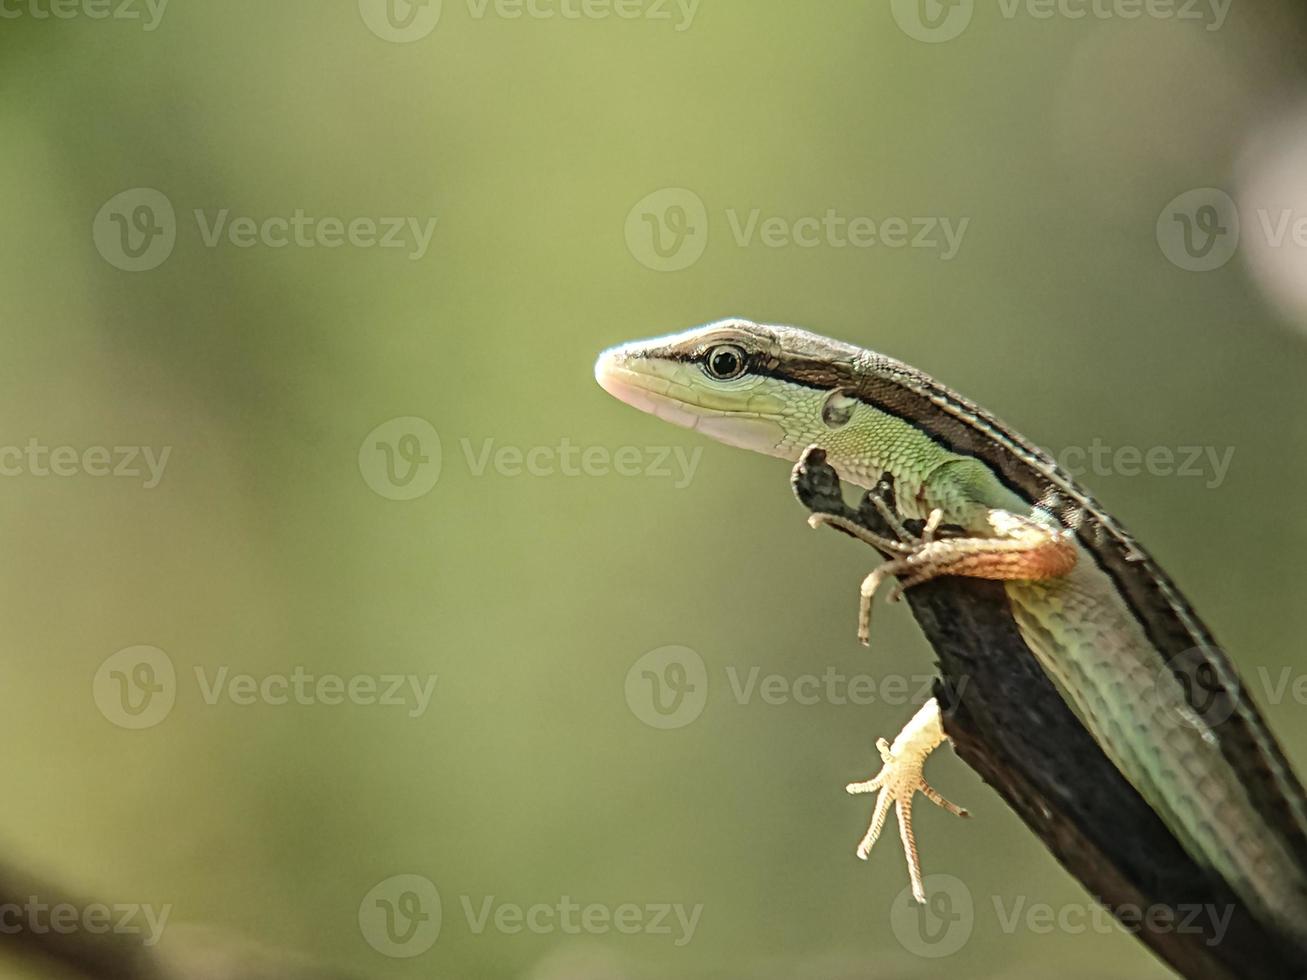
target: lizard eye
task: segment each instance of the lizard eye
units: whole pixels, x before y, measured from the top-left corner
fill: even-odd
[[[742,348],[732,344],[724,344],[710,348],[705,356],[704,365],[707,374],[714,379],[725,381],[734,379],[743,374],[746,366],[746,355]]]

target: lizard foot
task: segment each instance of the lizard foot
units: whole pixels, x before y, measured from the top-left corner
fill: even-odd
[[[859,859],[866,860],[886,821],[890,806],[894,805],[908,866],[913,895],[918,904],[926,901],[920,862],[912,826],[912,804],[914,795],[918,790],[932,802],[957,816],[968,817],[968,812],[947,800],[924,780],[923,769],[926,758],[947,737],[943,731],[938,702],[933,697],[922,707],[891,744],[882,738],[876,743],[884,765],[873,779],[847,784],[846,791],[851,794],[879,793],[870,825],[856,852]]]

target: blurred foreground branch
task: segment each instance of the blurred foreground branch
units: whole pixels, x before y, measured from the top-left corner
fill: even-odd
[[[22,959],[38,969],[49,969],[54,976],[88,977],[97,980],[349,980],[345,975],[328,969],[294,953],[261,947],[216,930],[184,925],[168,925],[165,942],[149,946],[152,937],[146,930],[130,931],[113,928],[119,906],[74,895],[11,866],[0,866],[0,951]],[[116,914],[96,929],[86,928],[87,910],[104,906]],[[77,922],[56,925],[55,909],[77,910]]]

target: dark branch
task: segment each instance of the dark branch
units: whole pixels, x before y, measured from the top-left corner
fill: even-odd
[[[1222,879],[1195,863],[1155,813],[1107,757],[1071,711],[1038,664],[1016,628],[1002,583],[950,577],[915,587],[906,593],[915,617],[938,656],[941,675],[934,689],[944,714],[944,727],[960,757],[994,788],[1059,861],[1105,907],[1156,954],[1188,979],[1302,976],[1303,955],[1289,950],[1270,928],[1258,922]],[[795,496],[812,512],[839,515],[883,536],[894,537],[867,494],[856,512],[844,502],[839,479],[820,449],[810,449],[793,471]],[[1229,928],[1220,936],[1212,930],[1211,910],[1221,917],[1230,910]],[[1140,921],[1139,910],[1173,910],[1169,923],[1161,919]],[[893,508],[893,485],[884,480],[876,492]],[[1180,930],[1190,910],[1203,910]]]

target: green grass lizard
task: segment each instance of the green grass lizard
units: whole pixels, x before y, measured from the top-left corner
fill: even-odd
[[[1307,934],[1307,804],[1299,781],[1226,657],[1179,590],[1135,540],[1044,451],[979,407],[914,368],[879,354],[793,328],[729,319],[674,335],[620,345],[603,352],[594,369],[599,385],[625,403],[730,445],[793,461],[810,445],[820,446],[842,479],[867,489],[892,475],[901,519],[925,522],[909,545],[878,538],[869,542],[896,556],[868,575],[861,589],[859,637],[867,643],[871,599],[884,579],[897,575],[900,590],[945,574],[1001,580],[1023,641],[1093,738],[1197,862],[1221,875],[1253,911],[1300,944]],[[864,859],[894,804],[916,899],[925,899],[911,819],[911,801],[916,790],[954,813],[965,813],[941,797],[921,776],[925,757],[946,738],[936,704],[926,703],[893,743],[879,742],[883,768],[878,775],[847,790],[879,794],[870,828],[857,850]]]

